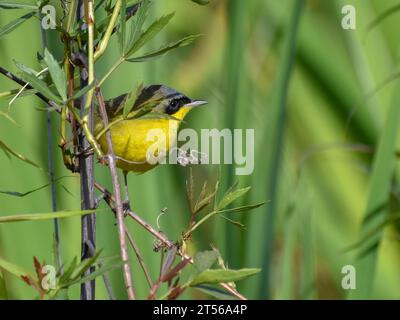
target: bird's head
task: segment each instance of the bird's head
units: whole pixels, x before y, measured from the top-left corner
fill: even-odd
[[[136,100],[134,108],[148,101],[157,101],[158,104],[154,107],[154,111],[164,113],[180,120],[182,120],[191,109],[195,107],[207,104],[207,101],[202,100],[198,100],[192,99],[181,93],[171,88],[164,85],[149,85],[151,86],[144,87]]]

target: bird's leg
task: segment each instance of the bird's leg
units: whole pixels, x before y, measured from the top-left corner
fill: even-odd
[[[123,202],[123,208],[125,215],[126,213],[126,212],[130,210],[129,190],[128,185],[127,177],[128,173],[127,171],[123,171],[124,180],[125,194],[125,200]]]

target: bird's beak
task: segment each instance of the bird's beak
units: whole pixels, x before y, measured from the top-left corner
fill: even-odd
[[[185,105],[187,107],[195,107],[203,105],[208,104],[208,102],[203,100],[192,100],[190,103]]]

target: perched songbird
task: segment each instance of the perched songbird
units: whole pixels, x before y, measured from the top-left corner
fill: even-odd
[[[106,108],[109,119],[109,129],[111,134],[113,145],[115,155],[117,159],[116,166],[123,170],[126,184],[126,176],[128,172],[144,173],[154,167],[158,164],[148,161],[149,152],[156,156],[167,155],[171,147],[175,145],[179,126],[181,122],[190,110],[194,107],[206,104],[208,102],[201,100],[194,100],[179,92],[173,89],[163,85],[151,85],[143,88],[137,97],[130,112],[145,110],[150,105],[152,110],[142,117],[124,118],[123,113],[124,106],[128,100],[128,94],[122,95],[110,100],[106,101]],[[96,119],[95,132],[103,152],[106,153],[108,148],[105,131],[101,119]],[[152,134],[156,136],[152,139]]]

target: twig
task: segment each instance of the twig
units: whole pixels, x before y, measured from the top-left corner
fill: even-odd
[[[170,248],[175,244],[168,239],[165,235],[158,231],[153,227],[145,221],[136,213],[130,209],[125,212],[129,216],[138,223],[160,241],[165,247]],[[113,195],[103,186],[96,182],[95,183],[95,187],[104,195],[104,199],[111,209],[111,210],[115,212],[115,199]],[[233,287],[226,283],[220,283],[219,285],[237,298],[241,300],[247,300],[247,298],[241,294]],[[190,263],[193,264],[193,258],[179,250],[178,253],[182,258],[186,259],[190,259]]]
[[[10,100],[8,104],[8,108],[10,109],[12,104],[16,101],[21,94],[22,94],[29,84],[29,81],[27,84],[22,87],[14,97]],[[48,67],[45,68],[35,74],[36,78],[37,77],[48,71]],[[43,47],[45,47],[44,45]]]
[[[108,45],[109,41],[114,29],[115,24],[119,15],[123,0],[118,0],[115,4],[111,18],[109,22],[105,33],[104,36],[99,43],[99,44],[94,55],[94,60],[97,60],[105,51]]]
[[[145,229],[160,241],[161,241],[164,246],[168,248],[172,247],[173,246],[173,242],[172,242],[165,236],[141,218],[138,214],[131,210],[127,210],[125,213],[138,223]],[[115,204],[114,206],[115,200],[114,195],[110,193],[107,189],[100,184],[96,182],[95,183],[94,185],[96,189],[97,189],[102,193],[104,194],[104,199],[111,209],[115,212]]]
[[[125,235],[124,215],[122,202],[121,195],[120,184],[119,184],[114,152],[112,140],[110,131],[106,131],[106,136],[108,148],[108,153],[107,158],[112,180],[113,187],[115,195],[115,206],[119,236],[121,252],[121,257],[124,262],[123,269],[124,279],[127,292],[129,299],[133,300],[135,299],[135,295],[132,284],[132,280],[130,268],[129,263],[128,264],[129,259]],[[105,104],[99,87],[96,87],[96,94],[98,102],[100,107],[100,111],[103,122],[104,127],[107,127],[108,121]]]
[[[75,125],[75,121],[79,123],[83,130],[89,143],[99,157],[103,156],[96,141],[90,131],[87,117],[84,122],[73,106],[73,102],[69,103],[67,106],[71,114],[72,115],[68,116],[65,106],[61,109],[57,104],[57,103],[49,99],[43,95],[39,91],[34,94],[56,111],[56,112],[61,113],[62,120],[61,129],[61,141],[60,146],[64,146],[65,138],[64,140],[66,130],[65,129],[65,121],[71,123],[74,131],[76,129]],[[34,89],[29,83],[21,79],[9,71],[4,68],[0,67],[0,74],[4,75],[8,78],[19,84],[27,89]],[[84,86],[87,82],[81,77],[81,84]],[[70,92],[74,93],[73,92],[73,78],[72,81],[72,87],[70,84]],[[70,93],[70,97],[74,95]],[[67,168],[69,167],[65,161]],[[74,168],[72,171],[76,172]],[[73,67],[72,69],[72,75],[73,73]],[[70,116],[73,116],[72,120]],[[74,133],[74,137],[76,136]]]
[[[247,298],[241,294],[235,289],[233,287],[226,283],[220,283],[220,286],[226,290],[240,300],[247,300]]]
[[[34,89],[30,84],[15,75],[11,72],[2,67],[0,67],[0,73],[2,74],[11,80],[17,83],[23,87],[25,86],[26,89]],[[58,105],[53,101],[49,99],[39,92],[37,92],[34,94],[51,107],[55,108],[56,112],[60,112]]]
[[[125,225],[125,229],[126,235],[135,253],[139,263],[143,271],[149,286],[151,288],[153,285],[152,281],[147,268],[144,261],[139,249],[136,243],[133,238],[130,234],[128,229]]]
[[[71,0],[69,7],[68,15],[66,24],[65,29],[68,33],[70,33],[72,28],[75,15],[74,14],[76,9],[77,1],[78,0]]]
[[[87,6],[85,3],[85,16],[87,20],[86,24],[88,31],[87,57],[88,61],[88,83],[92,83],[94,80],[94,27],[95,23],[94,10],[94,5],[93,0],[87,0]],[[92,105],[92,101],[94,90],[92,87],[88,92],[86,96],[86,102],[85,107],[86,111],[85,116],[82,117],[85,122],[89,116],[89,112],[92,108],[89,107]]]
[[[137,12],[142,2],[143,1],[140,1],[131,6],[126,9],[126,21],[127,21],[134,16]],[[118,26],[115,26],[112,32],[113,35],[118,30]]]

